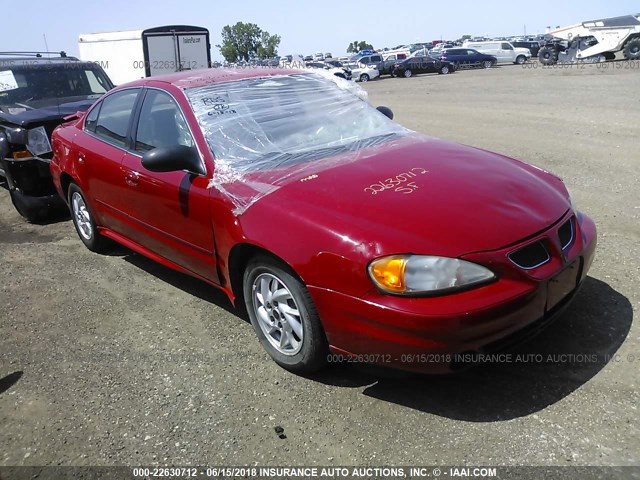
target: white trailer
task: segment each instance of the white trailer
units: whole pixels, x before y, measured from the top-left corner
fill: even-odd
[[[176,25],[156,27],[147,29],[87,34],[79,35],[79,52],[81,60],[98,62],[116,85],[146,77],[186,70],[209,68],[211,61],[209,32],[206,28],[191,26]]]

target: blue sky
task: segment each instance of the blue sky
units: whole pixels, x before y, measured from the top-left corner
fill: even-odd
[[[377,48],[440,38],[455,39],[464,34],[499,36],[523,33],[526,24],[527,33],[543,32],[546,26],[567,25],[583,21],[640,12],[638,1],[570,0],[562,2],[510,1],[426,1],[410,0],[353,2],[348,0],[296,1],[292,0],[242,0],[238,1],[186,0],[155,0],[151,2],[128,0],[67,0],[60,2],[45,0],[30,0],[28,9],[18,6],[3,9],[1,51],[44,50],[44,33],[51,51],[65,50],[72,55],[78,55],[77,39],[80,34],[120,30],[139,29],[172,24],[190,24],[208,28],[211,34],[212,59],[222,59],[215,45],[221,42],[220,32],[223,26],[241,21],[255,23],[265,30],[282,36],[279,54],[310,54],[319,51],[342,55],[352,40],[366,40]]]

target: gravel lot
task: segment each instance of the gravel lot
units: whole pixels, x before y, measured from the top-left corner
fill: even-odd
[[[599,249],[589,277],[570,310],[540,336],[514,352],[573,357],[574,361],[535,361],[487,365],[454,376],[438,377],[418,376],[361,366],[333,366],[314,378],[300,378],[281,369],[266,356],[247,321],[235,314],[230,303],[210,286],[166,269],[121,247],[106,255],[91,254],[78,239],[69,219],[38,226],[25,223],[12,208],[8,194],[0,190],[0,465],[85,465],[206,464],[339,465],[381,464],[472,465],[639,465],[640,437],[638,378],[640,363],[640,327],[633,321],[640,307],[640,157],[638,146],[640,115],[640,69],[638,63],[619,62],[600,66],[543,69],[511,66],[446,75],[424,75],[408,79],[384,79],[366,84],[372,103],[391,106],[399,122],[415,130],[517,157],[563,176],[579,208],[593,217],[599,228]],[[273,429],[282,426],[287,438],[279,439]]]

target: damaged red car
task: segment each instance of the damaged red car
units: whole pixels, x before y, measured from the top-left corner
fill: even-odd
[[[77,119],[54,130],[51,170],[58,192],[68,203],[79,238],[90,250],[101,251],[112,240],[165,265],[205,281],[224,291],[235,304],[246,308],[260,343],[280,366],[303,374],[319,369],[329,361],[361,361],[420,371],[449,371],[461,367],[468,353],[497,351],[542,329],[573,298],[593,261],[597,231],[591,219],[576,210],[562,181],[544,170],[498,154],[425,136],[393,123],[390,109],[370,106],[361,88],[345,80],[302,71],[282,70],[227,71],[218,69],[186,72],[136,81],[111,90]]]

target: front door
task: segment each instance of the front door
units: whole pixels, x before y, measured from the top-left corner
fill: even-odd
[[[162,257],[196,274],[217,282],[214,254],[214,246],[209,197],[211,191],[208,187],[210,177],[184,171],[164,172],[151,172],[142,166],[142,155],[153,148],[175,145],[196,146],[192,135],[181,109],[171,95],[161,90],[147,89],[135,131],[133,150],[125,155],[122,163],[123,177],[128,189],[124,199],[130,204],[129,214],[131,222],[127,236]]]

